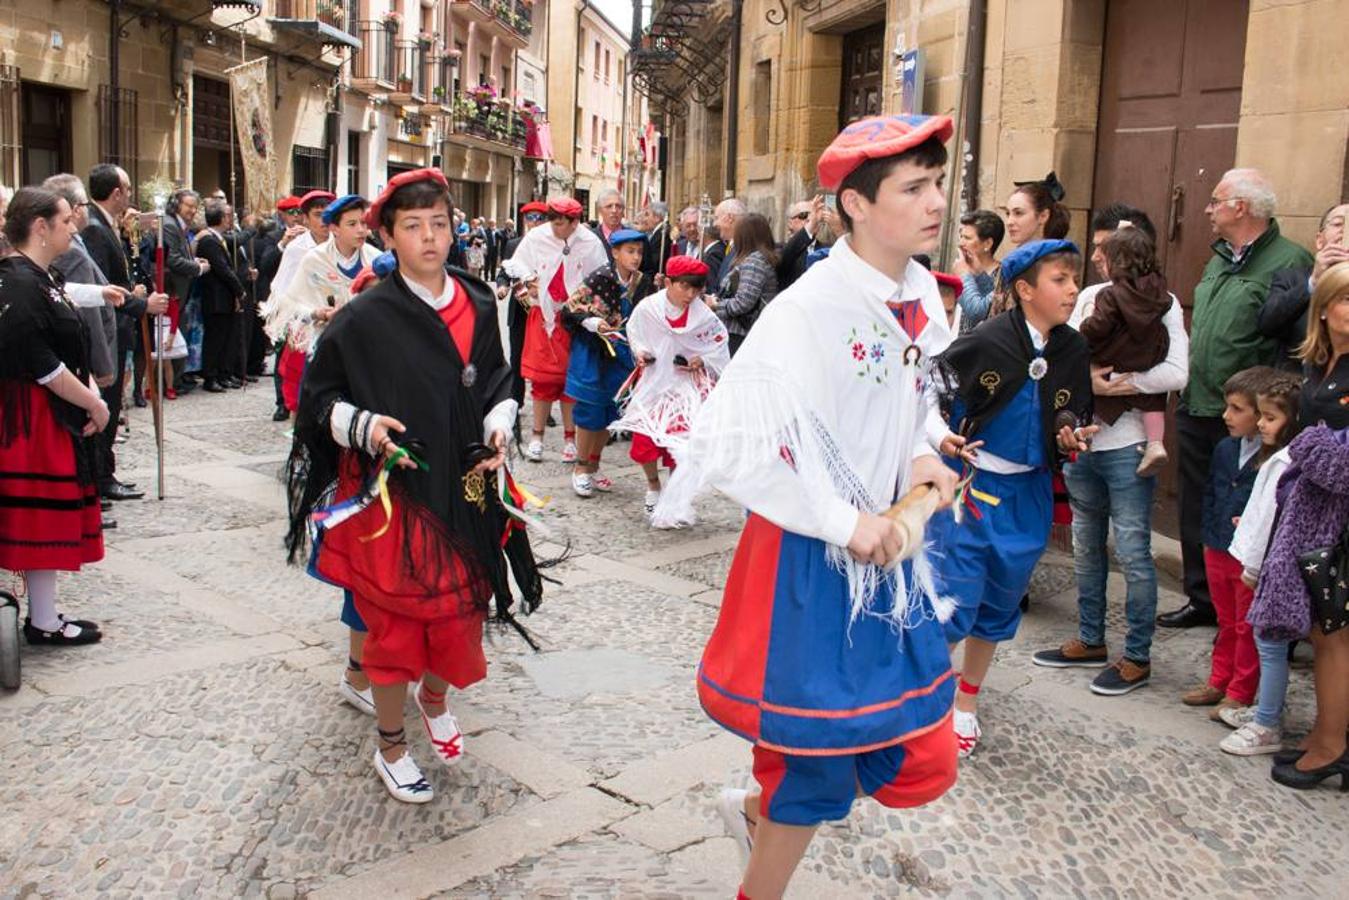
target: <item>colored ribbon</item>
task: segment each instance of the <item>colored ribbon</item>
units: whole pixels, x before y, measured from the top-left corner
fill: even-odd
[[[385,514],[385,521],[376,531],[358,538],[364,543],[383,536],[389,529],[392,519],[392,502],[388,487],[388,481],[392,471],[403,458],[412,459],[418,468],[424,471],[428,469],[427,464],[405,448],[399,446],[365,482],[361,491],[345,501],[317,510],[311,516],[311,520],[319,530],[331,529],[351,519],[368,507],[378,497]]]
[[[977,470],[967,464],[961,480],[957,483],[953,508],[953,515],[958,525],[962,521],[965,509],[977,520],[982,520],[983,514],[974,501],[981,502],[988,506],[995,507],[1001,504],[1000,498],[974,487],[972,483]]]

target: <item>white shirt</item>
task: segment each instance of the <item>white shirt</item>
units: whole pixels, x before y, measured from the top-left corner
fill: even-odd
[[[1146,372],[1132,373],[1131,381],[1141,394],[1162,394],[1183,389],[1187,383],[1189,340],[1184,327],[1182,308],[1172,294],[1172,304],[1162,320],[1168,332],[1169,346],[1166,359]],[[1142,412],[1129,408],[1111,425],[1096,421],[1100,429],[1091,441],[1090,451],[1115,450],[1145,442],[1146,436],[1142,423]],[[1081,293],[1068,324],[1077,329],[1083,320],[1093,313],[1096,294],[1110,283],[1092,285]],[[1114,373],[1113,377],[1128,373]]]

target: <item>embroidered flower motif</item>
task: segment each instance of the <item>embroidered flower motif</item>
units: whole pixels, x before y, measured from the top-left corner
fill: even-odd
[[[864,344],[860,341],[853,342],[851,347],[853,358],[856,360],[861,361],[865,359],[866,353]]]
[[[872,361],[878,363],[884,359],[886,354],[885,347],[879,342],[875,342],[870,349],[870,354]]]
[[[1047,361],[1042,357],[1035,357],[1028,366],[1028,373],[1030,378],[1035,381],[1041,380],[1047,373],[1049,367]]]
[[[863,379],[870,378],[881,386],[889,380],[889,370],[885,362],[890,348],[891,336],[872,321],[870,334],[863,333],[866,329],[850,328],[844,341],[856,365],[856,376]]]

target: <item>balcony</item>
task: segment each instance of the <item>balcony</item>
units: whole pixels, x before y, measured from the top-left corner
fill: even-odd
[[[470,17],[490,27],[494,26],[501,36],[521,49],[527,46],[532,32],[532,3],[521,0],[454,0],[453,8],[464,12]]]
[[[294,32],[315,40],[326,47],[362,49],[362,41],[354,32],[359,0],[280,0],[275,0],[275,16],[269,18],[268,23],[278,30]]]
[[[360,21],[358,31],[362,47],[351,58],[351,79],[353,87],[369,93],[391,92],[396,88],[397,74],[397,24],[388,20]]]
[[[518,110],[505,101],[477,92],[464,92],[453,98],[451,120],[451,134],[475,139],[497,145],[496,150],[505,147],[520,151],[524,151],[526,140],[526,126]]]
[[[419,40],[405,41],[401,40],[395,42],[395,56],[397,72],[394,91],[390,95],[390,101],[405,106],[425,103],[430,95],[430,87],[428,83],[428,61],[431,43]]]

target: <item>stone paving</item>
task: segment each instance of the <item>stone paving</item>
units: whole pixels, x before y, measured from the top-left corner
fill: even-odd
[[[334,688],[346,653],[337,592],[283,565],[280,472],[289,426],[270,422],[271,390],[266,383],[241,393],[188,396],[168,406],[168,499],[118,504],[105,562],[62,580],[63,609],[103,622],[105,642],[78,650],[23,649],[24,687],[0,698],[0,750],[9,765],[0,797],[0,897],[730,897],[738,881],[737,858],[712,809],[718,788],[747,778],[749,748],[702,715],[693,690],[693,670],[714,618],[742,516],[729,502],[712,500],[699,527],[652,533],[639,516],[643,482],[619,446],[609,451],[616,491],[588,502],[572,497],[554,438],[549,463],[516,465],[523,480],[554,500],[546,514],[574,544],[540,612],[526,622],[544,647],[537,655],[510,633],[490,634],[490,678],[453,699],[469,738],[462,766],[433,769],[425,743],[412,740],[438,795],[428,807],[393,802],[371,770],[372,722],[339,702]],[[1267,779],[1268,760],[1230,758],[1215,749],[1225,729],[1177,703],[1178,692],[1203,678],[1211,630],[1157,633],[1153,686],[1122,698],[1096,698],[1081,671],[1034,669],[1028,653],[1070,633],[1075,607],[1070,560],[1051,552],[1036,575],[1031,610],[1016,641],[1001,650],[983,699],[984,743],[948,796],[924,809],[898,812],[860,801],[848,820],[823,827],[792,887],[796,897],[1147,897],[1346,896],[1349,804],[1331,789],[1294,794]],[[122,477],[153,489],[153,445],[146,411],[131,411],[131,440],[120,448]],[[1310,675],[1294,670],[1288,729],[1305,732],[1312,714]],[[1112,578],[1111,640],[1118,646],[1123,626],[1118,577]],[[1162,607],[1179,603],[1173,582],[1163,582]]]

